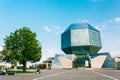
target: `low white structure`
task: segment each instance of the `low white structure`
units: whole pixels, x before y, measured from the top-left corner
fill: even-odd
[[[108,53],[104,53],[92,54],[90,55],[91,59],[91,68],[117,68],[116,64],[110,54],[107,52]]]
[[[54,59],[52,63],[51,69],[68,69],[72,68],[72,61],[74,60],[75,56],[76,55],[73,55],[69,54],[71,55],[61,54],[56,54]]]
[[[88,66],[90,62],[90,68],[116,68],[116,65],[114,61],[110,55],[109,53],[99,53],[95,54],[90,54],[89,57],[89,61],[87,60],[85,60],[85,67],[89,67]],[[73,62],[76,58],[76,56],[72,54],[56,54],[54,60],[53,60],[51,69],[69,69],[73,68]]]

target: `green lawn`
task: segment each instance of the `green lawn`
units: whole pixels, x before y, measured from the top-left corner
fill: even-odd
[[[20,74],[29,74],[34,73],[36,72],[28,71],[25,72],[21,71],[7,71],[7,73],[11,73]]]

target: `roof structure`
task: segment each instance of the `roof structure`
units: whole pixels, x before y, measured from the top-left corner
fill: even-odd
[[[100,32],[88,23],[87,22],[83,22],[81,23],[74,23],[69,26],[65,31],[66,32],[70,30],[79,29],[89,29],[94,30]]]

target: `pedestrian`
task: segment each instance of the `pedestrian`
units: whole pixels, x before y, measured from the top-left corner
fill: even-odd
[[[37,66],[37,72],[40,74],[41,73],[40,68],[41,67]]]
[[[6,75],[6,68],[3,68],[2,73],[4,75]]]

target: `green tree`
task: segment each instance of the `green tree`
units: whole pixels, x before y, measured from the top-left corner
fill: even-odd
[[[23,70],[25,73],[26,69],[26,63],[27,61],[34,62],[39,61],[41,57],[41,45],[37,39],[36,38],[36,33],[32,32],[29,28],[25,27],[18,29],[13,33],[12,31],[9,36],[6,36],[6,38],[4,40],[5,45],[3,50],[2,52],[4,56],[4,60],[8,61],[6,62],[11,62],[18,61],[23,64]]]

